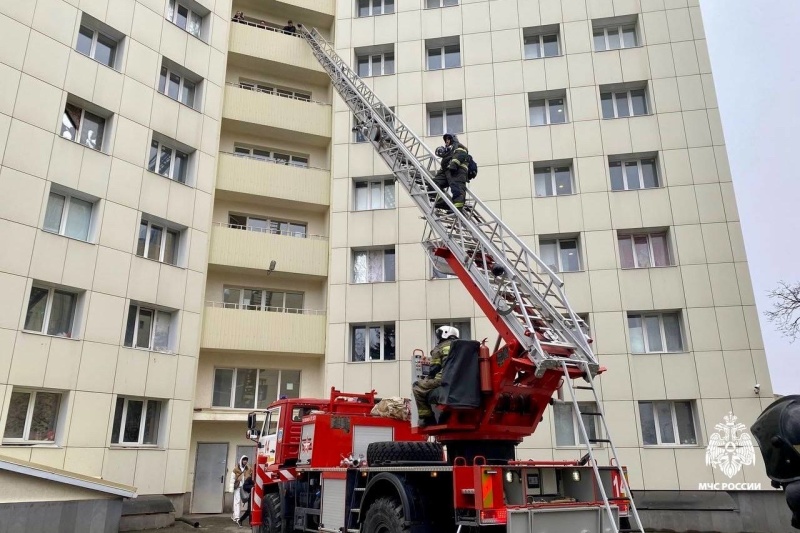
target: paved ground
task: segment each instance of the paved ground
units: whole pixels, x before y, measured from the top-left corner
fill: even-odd
[[[162,529],[146,530],[139,533],[186,533],[190,532],[215,533],[232,533],[236,532],[241,533],[250,533],[250,528],[246,525],[239,527],[231,521],[230,514],[222,515],[185,515],[184,518],[189,521],[199,523],[199,528],[194,528],[190,525],[184,522],[176,521],[174,526]]]

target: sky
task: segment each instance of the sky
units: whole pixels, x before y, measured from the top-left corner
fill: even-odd
[[[700,0],[719,104],[748,259],[774,391],[779,394],[800,394],[800,339],[791,344],[762,314],[772,306],[766,292],[776,286],[778,281],[800,282],[800,133],[800,52],[797,37],[800,32],[800,0]]]

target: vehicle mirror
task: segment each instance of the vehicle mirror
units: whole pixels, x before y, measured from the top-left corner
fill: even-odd
[[[256,412],[252,412],[248,414],[247,426],[249,430],[254,431],[256,428]]]

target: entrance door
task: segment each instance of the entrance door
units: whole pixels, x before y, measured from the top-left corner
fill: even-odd
[[[197,448],[193,490],[192,497],[191,512],[200,514],[221,513],[223,509],[223,503],[228,447],[228,443],[198,443]]]

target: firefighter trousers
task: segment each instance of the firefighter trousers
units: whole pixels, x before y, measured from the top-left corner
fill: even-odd
[[[441,379],[433,379],[425,378],[414,383],[412,390],[416,402],[418,414],[420,418],[427,417],[432,417],[433,413],[427,398],[429,393],[441,385]]]

